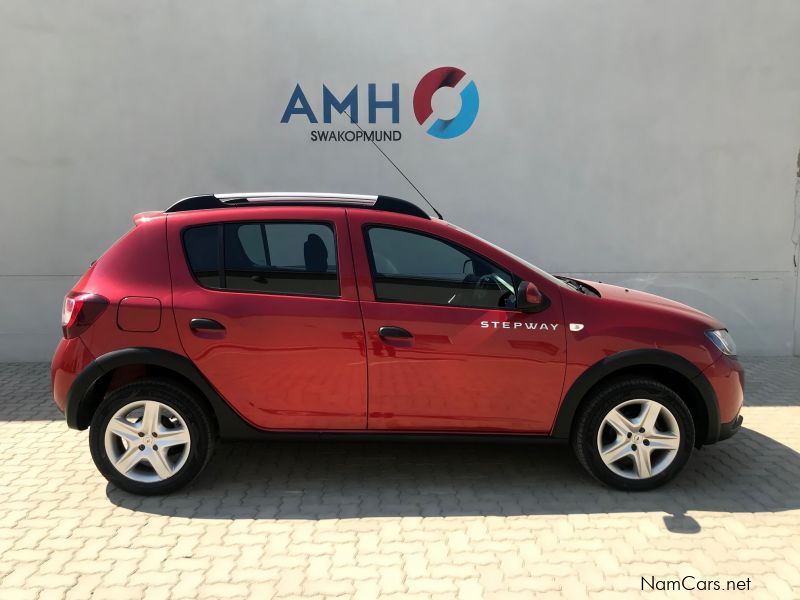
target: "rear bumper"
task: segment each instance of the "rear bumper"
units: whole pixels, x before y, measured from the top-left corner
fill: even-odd
[[[742,425],[743,421],[743,417],[739,415],[729,423],[723,423],[720,428],[720,433],[717,441],[721,441],[729,438],[738,432]]]
[[[94,357],[79,338],[72,339],[61,339],[54,354],[51,364],[51,389],[55,403],[61,412],[65,414],[68,397],[73,384],[80,373],[94,360]]]

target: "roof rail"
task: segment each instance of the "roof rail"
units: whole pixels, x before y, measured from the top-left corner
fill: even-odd
[[[275,192],[247,192],[245,193],[234,193],[214,194],[215,197],[221,200],[242,200],[244,199],[252,201],[256,200],[265,201],[298,200],[321,202],[363,203],[372,205],[377,201],[378,195],[362,195],[330,193]]]
[[[193,196],[182,199],[165,210],[165,213],[210,209],[250,206],[263,204],[276,205],[315,205],[320,204],[344,207],[368,208],[381,211],[392,212],[430,219],[429,215],[416,205],[408,201],[388,196],[363,195],[324,193],[277,193],[273,192],[265,193],[238,193],[212,194]]]

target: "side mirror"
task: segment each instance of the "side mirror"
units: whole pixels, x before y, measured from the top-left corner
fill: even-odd
[[[518,284],[516,297],[517,299],[517,308],[523,312],[537,312],[543,310],[549,306],[549,301],[540,291],[536,285],[531,282],[523,280]]]

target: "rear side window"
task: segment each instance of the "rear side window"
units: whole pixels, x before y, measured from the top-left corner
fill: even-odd
[[[333,297],[340,296],[334,232],[330,224],[306,222],[242,222],[189,228],[184,233],[184,243],[190,267],[200,284],[210,288],[263,293]]]

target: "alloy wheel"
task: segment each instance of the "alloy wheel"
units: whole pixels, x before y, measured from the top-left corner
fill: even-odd
[[[107,456],[114,468],[127,478],[142,483],[151,483],[165,480],[177,473],[185,464],[188,458],[191,445],[191,437],[186,422],[180,414],[168,405],[154,400],[139,400],[127,404],[117,411],[108,422],[105,430],[104,443]]]
[[[597,433],[597,447],[601,459],[610,470],[621,477],[640,480],[647,479],[661,473],[674,461],[680,446],[680,430],[676,418],[665,406],[654,400],[646,399],[632,399],[615,406],[604,418]]]

